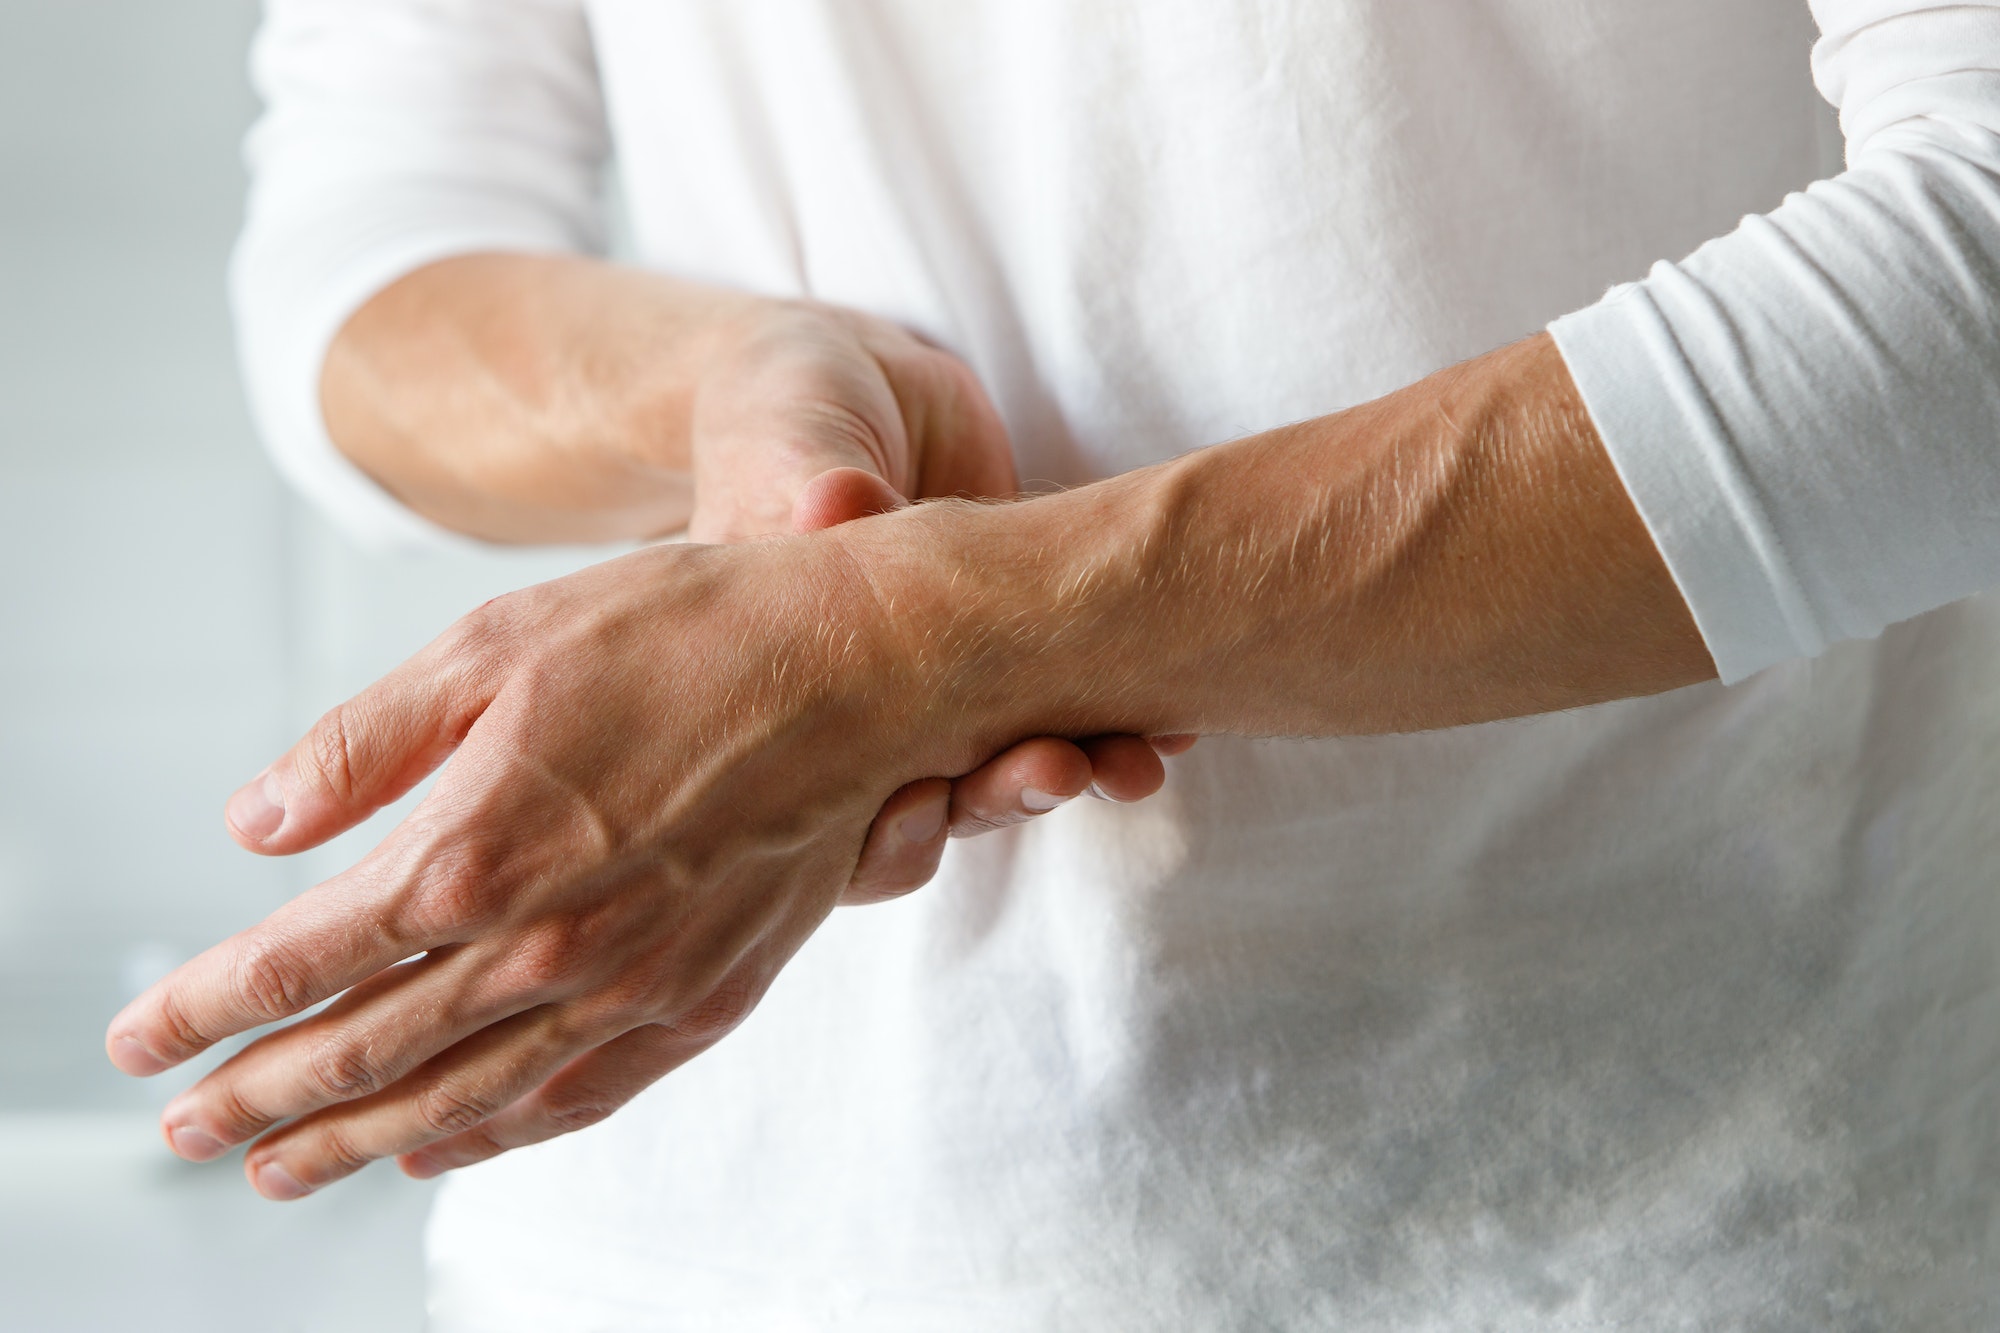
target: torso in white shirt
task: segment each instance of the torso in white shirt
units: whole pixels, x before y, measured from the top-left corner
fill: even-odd
[[[938,882],[906,902],[838,914],[739,1033],[602,1126],[455,1177],[433,1221],[434,1316],[444,1333],[478,1329],[1834,1329],[1995,1327],[2000,1246],[2000,988],[1993,793],[2000,790],[2000,615],[1976,601],[1747,684],[1424,737],[1302,743],[1203,742],[1146,805],[1076,804],[1024,830],[955,847]],[[1801,0],[1245,0],[751,0],[608,0],[588,5],[638,253],[669,271],[861,307],[905,321],[967,356],[995,393],[1030,479],[1072,484],[1357,402],[1522,335],[1830,170],[1828,118],[1809,81],[1810,20]]]

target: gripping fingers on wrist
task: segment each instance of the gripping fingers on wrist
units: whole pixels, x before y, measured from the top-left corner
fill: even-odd
[[[1164,784],[1166,775],[1159,748],[1152,742],[1131,735],[1111,735],[1091,738],[1079,743],[1092,768],[1092,793],[1104,799],[1120,802],[1135,802],[1155,795]]]
[[[793,526],[797,533],[811,533],[869,516],[891,512],[908,502],[881,476],[857,467],[845,466],[830,469],[809,481],[794,501]]]
[[[952,783],[951,836],[969,837],[1027,822],[1078,797],[1088,789],[1094,776],[1089,756],[1074,743],[1053,737],[1037,737],[1017,744],[982,767]]]
[[[947,840],[952,784],[940,777],[910,783],[891,796],[874,819],[850,883],[840,900],[843,905],[862,905],[895,899],[924,885],[935,875]]]
[[[1192,740],[1168,737],[1149,742],[1133,736],[1106,736],[1076,744],[1049,736],[1024,741],[954,783],[935,778],[907,785],[892,796],[875,818],[843,904],[860,905],[899,897],[927,884],[936,872],[948,837],[969,837],[1026,822],[1091,790],[1117,801],[1136,801],[1156,793],[1165,779],[1160,753],[1180,753]]]
[[[1024,822],[1072,800],[1088,788],[1093,778],[1090,758],[1074,744],[1044,736],[1021,742],[955,783],[935,777],[906,785],[886,801],[873,823],[849,887],[840,900],[847,906],[887,901],[918,889],[935,877],[948,837],[967,837]]]

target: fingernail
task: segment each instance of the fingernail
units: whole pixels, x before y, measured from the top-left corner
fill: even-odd
[[[1021,802],[1024,808],[1030,812],[1038,814],[1047,812],[1068,803],[1073,798],[1064,796],[1054,795],[1031,787],[1024,788],[1021,794]]]
[[[929,802],[903,817],[897,824],[898,835],[908,844],[924,844],[934,840],[943,829],[948,812],[948,801],[940,799]]]
[[[175,1152],[185,1159],[196,1162],[207,1162],[225,1154],[227,1146],[206,1132],[191,1126],[181,1126],[168,1130],[168,1138]]]
[[[169,1062],[160,1058],[135,1037],[127,1035],[117,1038],[112,1045],[110,1053],[112,1064],[122,1072],[135,1077],[148,1077],[169,1068]]]
[[[268,770],[232,796],[226,808],[226,818],[239,833],[255,841],[265,841],[280,828],[285,818],[285,793],[274,773]]]
[[[406,1175],[414,1179],[427,1180],[442,1174],[447,1168],[433,1158],[421,1152],[407,1154],[401,1158],[399,1164]]]
[[[304,1196],[311,1191],[278,1163],[270,1162],[257,1168],[254,1177],[254,1184],[259,1193],[268,1199],[276,1201],[290,1201]]]
[[[1103,789],[1097,783],[1093,782],[1088,789],[1088,793],[1095,799],[1116,803],[1122,803]]]

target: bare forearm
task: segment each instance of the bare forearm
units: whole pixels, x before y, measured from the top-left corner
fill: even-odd
[[[414,272],[380,293],[347,322],[329,351],[320,384],[325,418],[338,447],[392,493],[429,518],[466,533],[498,541],[598,541],[653,536],[685,526],[692,500],[688,441],[691,406],[703,364],[719,332],[742,314],[750,298],[657,275],[573,257],[492,254],[449,258]]]
[[[934,867],[948,811],[920,818],[907,801],[1025,734],[1194,731],[1322,735],[1438,727],[1664,690],[1711,674],[1702,643],[1579,407],[1560,361],[1544,339],[1502,352],[1356,412],[1264,435],[1091,487],[1011,505],[923,505],[764,543],[654,547],[488,604],[320,726],[231,801],[231,823],[244,845],[284,854],[319,844],[394,799],[457,747],[429,800],[373,857],[170,976],[115,1019],[106,1046],[121,1069],[154,1074],[233,1034],[342,994],[324,1014],[254,1043],[168,1107],[164,1123],[178,1152],[203,1161],[255,1137],[245,1167],[269,1198],[294,1198],[387,1155],[426,1175],[560,1134],[686,1061],[728,1032],[832,907],[853,893],[886,811]],[[486,991],[510,1019],[468,1038],[437,1019]],[[314,1077],[307,1045],[331,1051],[366,1097]]]
[[[898,516],[944,569],[950,594],[931,595],[932,575],[899,573],[891,555],[883,586],[932,629],[925,660],[952,664],[951,706],[1031,730],[1330,735],[1418,730],[1530,714],[1668,690],[1713,676],[1713,665],[1670,575],[1612,468],[1551,342],[1541,337],[1443,373],[1370,406],[1211,449],[1078,491],[1008,507]]]

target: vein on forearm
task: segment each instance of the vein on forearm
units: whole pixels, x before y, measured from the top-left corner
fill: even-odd
[[[1037,729],[1314,735],[1420,730],[1560,709],[1674,688],[1710,677],[1714,668],[1672,579],[1610,464],[1551,344],[1539,338],[1442,373],[1376,403],[1199,452],[1159,467],[1010,507],[962,525],[955,551],[959,589],[941,619],[954,641],[932,644],[932,656],[979,683],[971,708],[1013,707]]]

